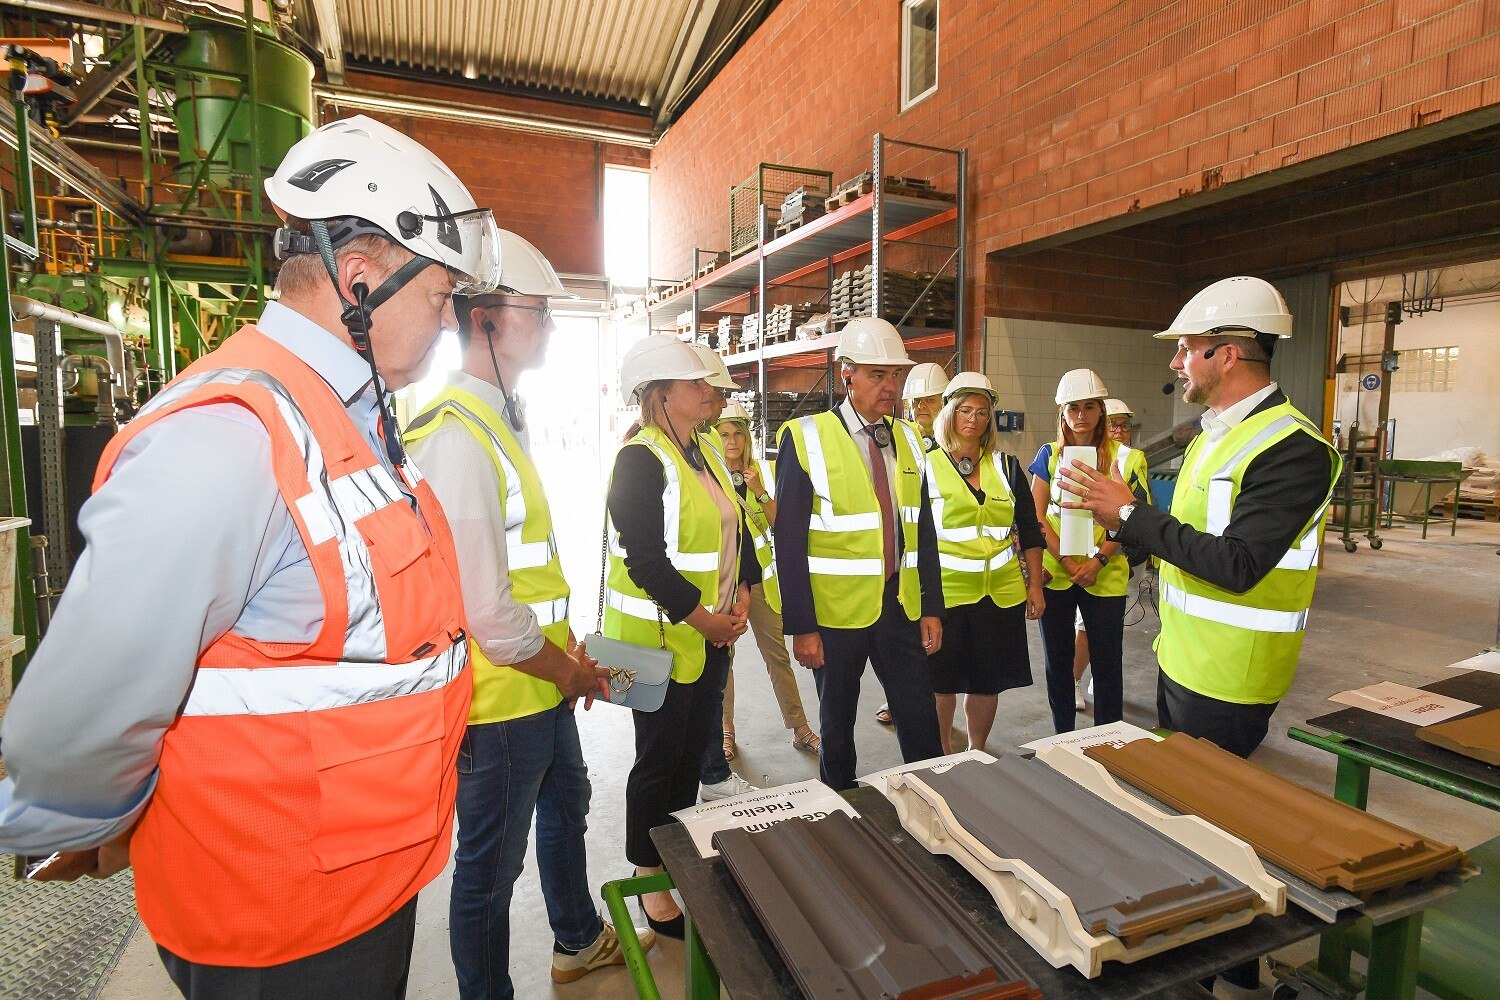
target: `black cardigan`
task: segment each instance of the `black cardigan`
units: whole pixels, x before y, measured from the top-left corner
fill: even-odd
[[[670,623],[679,623],[701,605],[699,588],[680,574],[667,557],[665,537],[664,495],[666,484],[664,469],[659,459],[646,446],[626,444],[617,454],[607,500],[609,516],[619,534],[627,571],[631,581],[660,606]],[[755,558],[753,542],[742,514],[740,524],[740,555],[739,582],[753,585],[761,582],[760,568]]]

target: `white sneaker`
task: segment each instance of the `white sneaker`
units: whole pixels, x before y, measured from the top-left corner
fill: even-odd
[[[567,954],[554,951],[552,958],[551,976],[554,982],[571,983],[600,968],[625,964],[625,959],[614,927],[606,921],[598,938],[590,946],[575,954]],[[635,931],[643,952],[651,949],[657,941],[657,933],[649,928],[635,927]]]
[[[732,774],[729,778],[717,783],[701,785],[701,800],[705,802],[728,798],[755,791],[759,788],[737,774]]]
[[[1082,682],[1083,681],[1079,680],[1075,682],[1075,709],[1080,712],[1086,712],[1088,707]]]

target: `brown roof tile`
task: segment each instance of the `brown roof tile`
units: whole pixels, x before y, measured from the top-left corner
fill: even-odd
[[[1321,889],[1337,886],[1361,896],[1458,866],[1464,857],[1456,848],[1423,838],[1413,832],[1270,773],[1206,741],[1178,733],[1163,741],[1139,740],[1119,747],[1100,745],[1083,751],[1113,773],[1180,811],[1197,815],[1251,844],[1258,854]]]
[[[1500,766],[1500,708],[1418,729],[1416,733],[1419,739],[1492,765]]]

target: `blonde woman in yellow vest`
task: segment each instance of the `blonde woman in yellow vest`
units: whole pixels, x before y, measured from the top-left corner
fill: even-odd
[[[1292,682],[1316,582],[1325,512],[1341,467],[1337,454],[1315,424],[1293,406],[1271,377],[1271,359],[1278,341],[1292,335],[1292,316],[1278,291],[1262,278],[1236,277],[1213,283],[1190,300],[1169,329],[1155,336],[1178,341],[1172,368],[1183,382],[1185,401],[1206,406],[1202,433],[1188,445],[1170,513],[1137,502],[1117,480],[1077,469],[1064,471],[1065,488],[1078,497],[1068,503],[1090,511],[1098,522],[1161,560],[1158,710],[1160,725],[1206,738],[1245,757],[1264,739],[1272,713]]]
[[[1056,733],[1072,732],[1076,717],[1074,666],[1076,617],[1080,614],[1088,631],[1095,692],[1094,723],[1103,724],[1120,721],[1123,715],[1123,628],[1130,567],[1118,543],[1106,537],[1103,527],[1095,526],[1092,553],[1079,556],[1063,556],[1059,553],[1062,494],[1057,470],[1064,447],[1092,447],[1098,468],[1111,469],[1120,462],[1120,446],[1108,438],[1104,402],[1108,393],[1100,377],[1089,369],[1065,372],[1057,388],[1058,438],[1042,446],[1031,466],[1033,502],[1048,545],[1043,564],[1049,594],[1041,628],[1047,664],[1048,698]],[[1125,468],[1127,479],[1145,489],[1144,462]]]
[[[946,611],[943,647],[928,660],[944,753],[953,753],[951,732],[959,695],[963,696],[970,749],[983,750],[993,724],[1000,692],[1032,684],[1025,622],[1040,619],[1046,604],[1041,565],[1045,542],[1019,461],[1000,450],[993,422],[994,390],[985,375],[962,371],[946,386],[943,405],[935,420],[935,446],[927,455],[927,483],[936,529]],[[1023,556],[1016,557],[1015,538]]]
[[[574,714],[576,699],[587,708],[608,677],[577,643],[569,626],[569,590],[559,559],[548,498],[529,454],[529,425],[514,390],[522,373],[542,365],[554,326],[550,317],[551,300],[570,297],[545,258],[523,238],[501,231],[502,291],[456,301],[462,363],[407,429],[406,443],[451,520],[469,634],[474,693],[458,768],[458,842],[449,911],[450,944],[462,1000],[513,997],[509,970],[510,906],[514,882],[522,871],[534,816],[541,886],[554,939],[552,977],[567,982],[623,960],[613,927],[600,918],[587,876],[585,834],[591,788]]]
[[[663,643],[673,656],[671,679],[663,706],[653,713],[633,712],[636,755],[626,786],[625,853],[640,875],[661,871],[661,859],[649,835],[652,828],[671,822],[671,813],[696,803],[701,760],[720,735],[720,699],[731,646],[747,629],[751,584],[761,581],[741,506],[718,452],[703,447],[694,429],[719,414],[723,400],[707,380],[710,372],[687,344],[668,336],[653,334],[632,345],[621,362],[621,398],[641,404],[641,428],[617,453],[608,494],[609,548],[604,633],[609,637],[653,648]],[[642,896],[642,907],[653,929],[681,938],[683,917],[669,891]]]
[[[751,589],[749,624],[766,665],[785,728],[793,734],[792,747],[816,755],[822,742],[807,720],[783,631],[779,586],[776,582],[771,530],[776,514],[774,465],[768,460],[756,457],[750,429],[749,415],[741,404],[731,401],[721,413],[716,428],[733,485],[746,507],[747,519],[763,581]],[[723,747],[726,758],[732,759],[735,753],[734,701],[734,673],[732,665],[723,700]]]

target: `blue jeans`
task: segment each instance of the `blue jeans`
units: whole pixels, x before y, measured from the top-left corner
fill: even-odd
[[[603,927],[588,884],[585,840],[591,788],[573,713],[563,704],[551,710],[505,722],[468,726],[458,758],[459,783],[457,797],[458,842],[450,903],[450,944],[462,999],[512,1000],[515,992],[509,975],[510,907],[514,883],[522,872],[534,813],[537,832],[537,857],[541,886],[554,939],[568,950],[581,950],[596,941]]]

